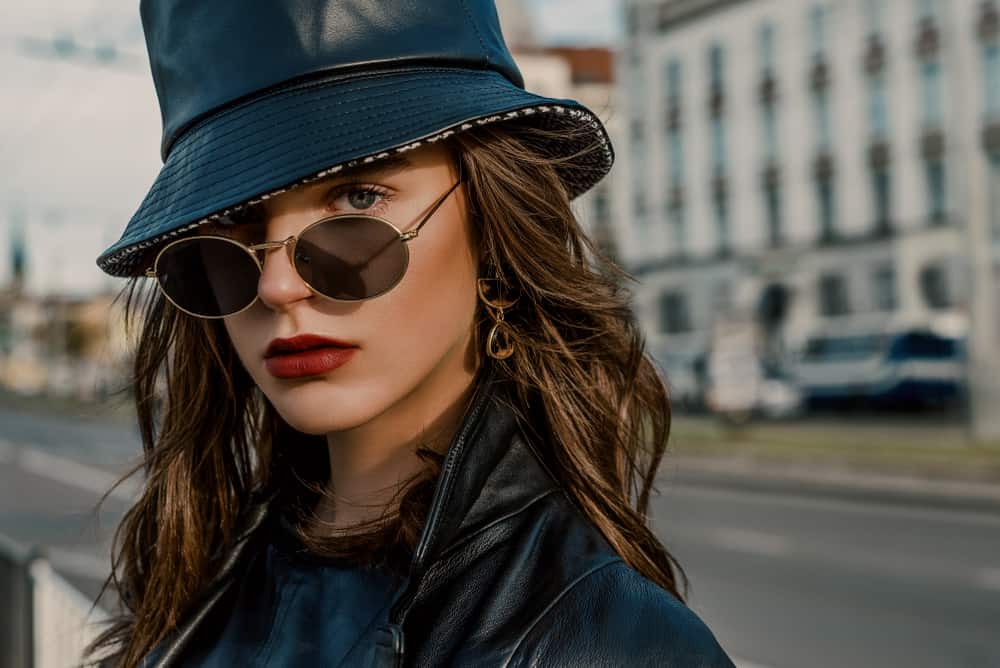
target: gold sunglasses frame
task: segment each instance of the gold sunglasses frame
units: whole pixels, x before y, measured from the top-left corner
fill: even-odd
[[[358,303],[380,296],[395,288],[405,275],[409,264],[409,248],[407,242],[417,237],[420,230],[464,180],[460,175],[458,180],[441,196],[436,200],[428,212],[424,215],[413,229],[403,232],[392,222],[382,217],[363,214],[344,213],[326,217],[311,223],[296,235],[292,235],[281,241],[266,241],[258,244],[248,245],[233,238],[217,235],[198,235],[181,238],[169,243],[159,250],[152,265],[144,271],[145,277],[156,279],[157,285],[163,295],[174,307],[191,316],[206,319],[219,319],[236,315],[252,307],[259,298],[259,292],[255,293],[254,297],[244,308],[224,315],[212,316],[195,313],[181,306],[174,301],[160,283],[157,270],[160,259],[168,249],[178,244],[190,242],[195,239],[219,239],[238,246],[252,257],[258,268],[258,279],[263,270],[263,264],[257,252],[280,248],[286,248],[292,268],[312,293],[330,301],[345,303]],[[294,250],[299,238],[318,225],[344,218],[372,220],[389,226],[398,236],[388,243],[402,242],[405,251],[404,262],[398,277],[386,288],[375,294],[359,299],[340,299],[328,296],[315,288],[301,276],[295,264]]]

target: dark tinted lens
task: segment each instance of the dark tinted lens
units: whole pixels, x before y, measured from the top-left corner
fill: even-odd
[[[157,279],[165,293],[181,308],[196,314],[211,317],[228,315],[239,311],[252,302],[256,295],[259,276],[259,269],[251,254],[233,242],[218,238],[206,237],[193,237],[170,246],[160,257],[156,266]]]
[[[344,300],[359,300],[377,295],[393,287],[405,272],[408,260],[408,251],[395,228],[375,218],[363,216],[338,216],[320,222],[305,230],[297,243],[295,253],[295,265],[302,278],[316,290],[332,298]]]

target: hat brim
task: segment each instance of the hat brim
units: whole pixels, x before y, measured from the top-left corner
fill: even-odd
[[[546,98],[523,90],[495,71],[432,67],[411,68],[315,79],[277,90],[216,112],[185,131],[174,145],[151,188],[119,239],[96,259],[100,269],[113,276],[134,276],[146,268],[136,266],[144,251],[247,204],[333,172],[418,147],[480,125],[519,118],[550,127],[572,126],[585,132],[567,132],[565,145],[550,147],[554,157],[571,158],[556,167],[572,199],[591,187],[609,171],[615,157],[606,130],[595,114],[574,100]],[[585,150],[597,144],[600,150]]]

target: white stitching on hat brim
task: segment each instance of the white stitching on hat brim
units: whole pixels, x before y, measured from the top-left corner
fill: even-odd
[[[613,160],[613,154],[600,121],[591,113],[582,109],[549,104],[510,111],[466,121],[424,138],[375,154],[355,159],[326,168],[310,176],[302,178],[287,186],[275,189],[222,210],[213,213],[147,240],[132,244],[97,262],[100,269],[113,276],[128,277],[136,260],[129,257],[140,251],[182,234],[201,225],[211,222],[292,189],[343,170],[418,148],[424,144],[437,142],[462,131],[504,120],[508,120],[537,113],[561,113],[580,118],[593,128],[601,144],[606,164],[610,165]]]

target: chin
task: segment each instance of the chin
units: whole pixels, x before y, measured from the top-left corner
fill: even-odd
[[[288,389],[271,389],[266,394],[280,416],[295,430],[310,435],[324,435],[331,432],[348,430],[365,424],[386,410],[393,402],[383,386],[378,392],[366,392],[357,388],[340,388],[319,382]]]

